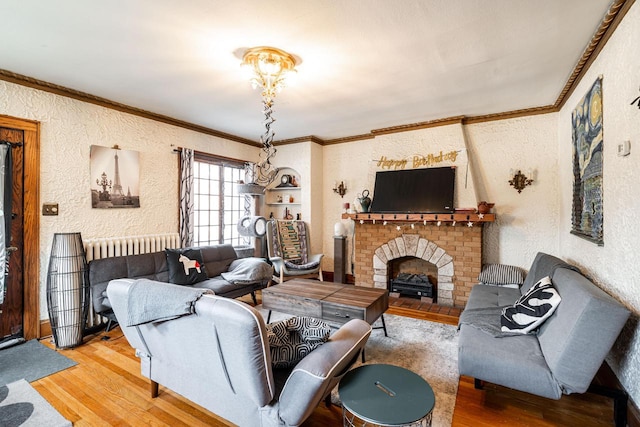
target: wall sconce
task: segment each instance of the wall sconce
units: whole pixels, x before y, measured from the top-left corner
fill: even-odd
[[[337,180],[334,184],[333,191],[338,194],[343,198],[346,193],[347,189],[346,186],[342,180],[338,186],[337,182]]]
[[[533,179],[527,178],[527,175],[522,174],[521,170],[519,170],[514,174],[512,179],[508,181],[510,185],[514,187],[520,194],[526,186],[532,185]],[[531,175],[531,172],[528,173]],[[513,173],[513,171],[510,172]]]

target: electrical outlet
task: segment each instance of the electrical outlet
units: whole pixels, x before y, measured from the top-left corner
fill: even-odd
[[[44,203],[43,206],[42,211],[42,215],[47,216],[57,216],[59,211],[57,203]]]

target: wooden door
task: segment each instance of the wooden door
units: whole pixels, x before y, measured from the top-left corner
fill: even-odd
[[[28,340],[41,337],[41,323],[39,306],[40,282],[39,272],[40,258],[39,196],[40,190],[40,123],[36,121],[0,115],[0,128],[4,128],[2,132],[9,132],[8,137],[12,137],[14,131],[23,137],[22,155],[17,155],[22,161],[22,177],[20,181],[23,185],[22,195],[23,199],[21,206],[22,214],[18,221],[22,227],[23,240],[22,253],[17,259],[23,261],[21,265],[23,289],[23,310],[22,323],[24,338]],[[45,334],[50,334],[50,328],[46,328]],[[48,325],[45,321],[42,326]]]
[[[13,160],[12,170],[4,173],[11,173],[13,182],[12,193],[12,205],[11,212],[5,211],[5,216],[11,215],[12,219],[10,234],[11,238],[7,248],[7,255],[9,259],[8,274],[5,278],[6,295],[3,302],[0,306],[0,341],[9,337],[24,337],[24,276],[23,271],[24,243],[24,158],[23,153],[24,131],[0,127],[0,141],[11,143],[11,152]]]

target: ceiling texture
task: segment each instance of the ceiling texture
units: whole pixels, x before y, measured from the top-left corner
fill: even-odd
[[[118,108],[142,113],[213,134],[230,135],[241,142],[256,143],[263,132],[260,91],[252,89],[240,66],[245,48],[270,45],[291,53],[299,61],[296,76],[274,100],[275,141],[309,139],[329,143],[370,137],[377,132],[462,116],[471,118],[530,109],[551,108],[557,103],[589,46],[612,11],[624,4],[625,0],[495,0],[225,0],[59,0],[1,0],[0,5],[0,78],[60,93],[66,92]]]

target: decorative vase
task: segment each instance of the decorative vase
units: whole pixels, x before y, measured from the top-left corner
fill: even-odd
[[[482,201],[478,203],[478,213],[482,214],[486,214],[490,212],[490,210],[494,207],[495,203],[489,203],[485,201]]]
[[[371,203],[371,199],[369,196],[369,191],[365,189],[360,197],[358,197],[358,201],[361,207],[361,212],[365,213],[369,212],[369,210]]]
[[[346,235],[346,230],[344,224],[341,222],[336,222],[334,225],[334,237],[341,237]]]

